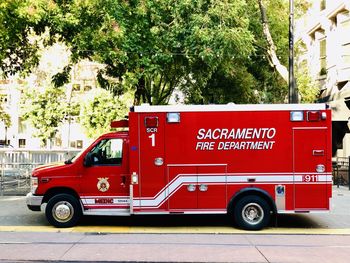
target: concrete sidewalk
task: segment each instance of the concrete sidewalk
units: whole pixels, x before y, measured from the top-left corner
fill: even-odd
[[[104,235],[98,234],[66,233],[0,233],[0,261],[10,262],[23,261],[52,261],[57,262],[61,261],[76,262],[104,262],[108,261],[121,262],[257,262],[272,262],[285,263],[289,262],[328,263],[343,263],[348,262],[348,256],[350,249],[350,236],[316,235],[256,235],[252,234],[240,235],[217,235],[197,234],[193,235],[167,234],[163,235],[149,234],[108,234]]]

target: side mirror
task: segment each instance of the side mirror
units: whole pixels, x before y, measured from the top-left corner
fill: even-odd
[[[86,167],[91,167],[93,163],[93,153],[89,152],[89,154],[88,152],[86,156],[85,156],[83,165]]]

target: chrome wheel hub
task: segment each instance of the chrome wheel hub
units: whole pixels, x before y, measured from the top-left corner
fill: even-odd
[[[52,214],[56,221],[57,220],[59,222],[66,222],[70,220],[73,216],[74,212],[73,206],[68,202],[64,201],[61,201],[56,204],[55,205],[52,210]]]
[[[264,212],[262,208],[259,204],[255,203],[250,203],[246,205],[245,205],[243,209],[242,210],[242,217],[245,222],[251,225],[255,225],[260,223],[263,220],[264,216]]]

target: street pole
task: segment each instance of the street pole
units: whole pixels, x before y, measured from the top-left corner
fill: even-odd
[[[296,86],[294,74],[294,0],[289,0],[289,103],[298,103],[298,92]]]
[[[5,136],[4,140],[5,138],[5,143],[3,144],[7,145],[8,143],[7,135],[8,129],[8,128],[5,124]]]
[[[71,124],[71,111],[70,111],[73,90],[73,86],[71,85],[69,86],[68,95],[68,99],[67,112],[66,112],[68,119],[68,123],[67,146],[67,157],[69,154],[70,142]]]

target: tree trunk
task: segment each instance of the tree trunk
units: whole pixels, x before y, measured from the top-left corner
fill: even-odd
[[[286,67],[287,66],[282,65],[276,53],[276,47],[270,33],[269,26],[266,13],[266,9],[263,3],[263,0],[258,0],[262,23],[263,29],[263,33],[268,44],[267,51],[270,65],[277,70],[277,71],[284,80],[288,83],[288,71]]]
[[[134,95],[134,105],[141,105],[142,102],[146,102],[144,101],[145,95],[145,81],[144,77],[141,77],[138,82],[137,88],[136,91]]]

